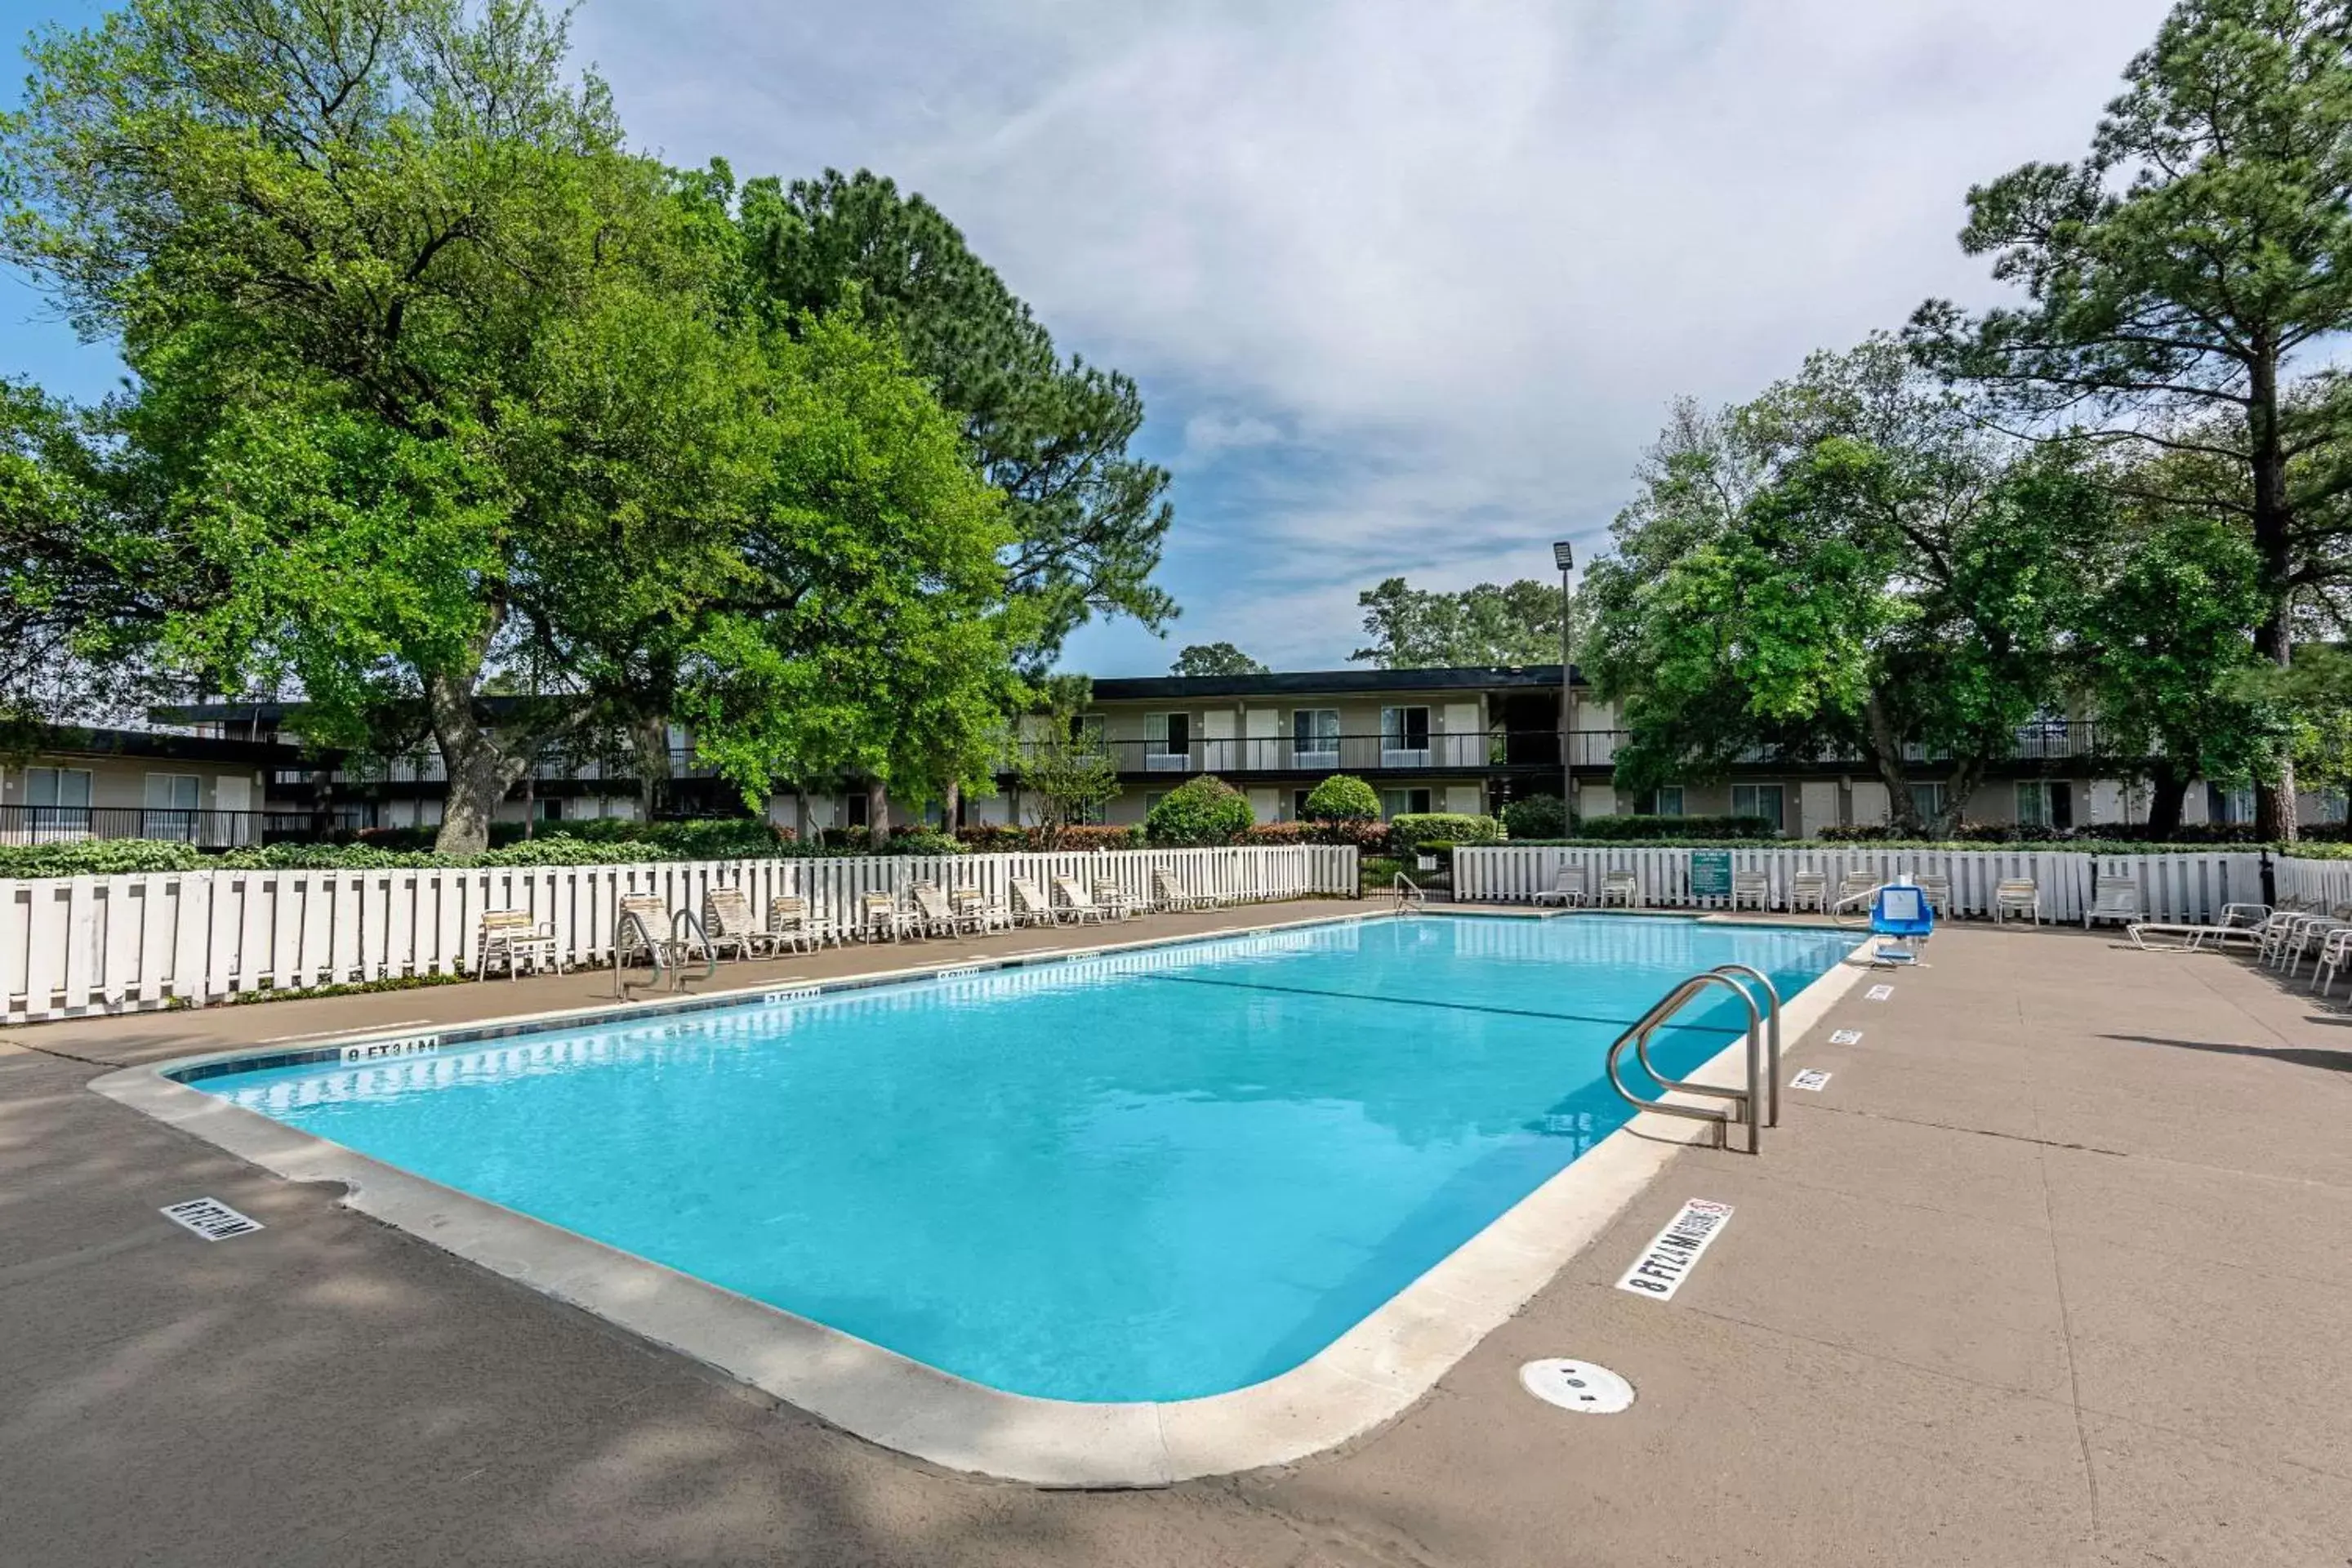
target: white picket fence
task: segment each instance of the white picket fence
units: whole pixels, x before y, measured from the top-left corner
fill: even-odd
[[[2280,902],[2330,910],[2340,905],[2352,904],[2352,861],[2278,857],[2273,859],[2276,894]]]
[[[2095,880],[2118,877],[2137,882],[2140,906],[2151,921],[2202,921],[2217,918],[2224,903],[2262,900],[2261,854],[2245,850],[2186,850],[2124,856],[2095,856],[2025,848],[1947,851],[1894,848],[1763,846],[1729,850],[1733,872],[1764,872],[1772,908],[1788,909],[1793,876],[1801,870],[1824,873],[1832,897],[1844,875],[1860,872],[1883,882],[1899,874],[1939,873],[1950,880],[1954,912],[1966,917],[1990,914],[1997,884],[2006,879],[2031,878],[2038,888],[2043,919],[2078,922],[2094,898]],[[1590,889],[1597,892],[1606,871],[1632,869],[1637,879],[1644,905],[1665,908],[1726,908],[1728,897],[1692,894],[1692,848],[1504,846],[1458,848],[1453,859],[1455,897],[1465,901],[1525,901],[1553,886],[1561,865],[1581,866]],[[2344,898],[2352,899],[2352,866],[2347,866]]]
[[[583,866],[285,871],[215,870],[0,881],[0,990],[7,1023],[215,1002],[232,994],[474,970],[483,911],[521,909],[551,926],[566,963],[608,962],[622,894],[656,894],[674,909],[698,911],[711,886],[742,887],[758,910],[773,896],[801,895],[818,917],[847,918],[865,892],[902,892],[916,879],[979,889],[1006,902],[1013,879],[1114,880],[1131,900],[1150,900],[1154,871],[1168,870],[1187,893],[1241,902],[1358,893],[1358,851],[1350,847],[1286,846],[1084,853],[753,859]]]

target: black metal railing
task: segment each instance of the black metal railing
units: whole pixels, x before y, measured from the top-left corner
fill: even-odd
[[[1303,740],[1296,736],[1202,739],[1195,736],[1178,745],[1157,740],[1109,739],[1094,742],[1122,775],[1255,774],[1370,773],[1404,772],[1486,772],[1499,767],[1559,766],[1560,738],[1556,731],[1515,732],[1329,734]]]
[[[1294,735],[1255,738],[1190,738],[1180,745],[1153,740],[1109,739],[1095,742],[1121,775],[1146,780],[1201,773],[1278,775],[1557,770],[1561,766],[1561,735],[1549,730],[1459,733],[1369,733],[1326,735],[1304,741]],[[2000,761],[2061,762],[2081,759],[2120,760],[2121,753],[2104,744],[2096,721],[2052,720],[2019,727]],[[1752,749],[1735,759],[1742,766],[1867,768],[1870,761],[1858,747],[1829,745],[1803,750]],[[1570,736],[1569,756],[1579,770],[1608,770],[1633,738],[1626,730],[1582,730]],[[1906,760],[1916,763],[1950,761],[1949,747],[1916,744],[1906,747]]]
[[[0,805],[0,844],[19,846],[105,839],[147,839],[181,842],[209,850],[245,847],[287,839],[322,836],[341,824],[330,814],[173,808]]]

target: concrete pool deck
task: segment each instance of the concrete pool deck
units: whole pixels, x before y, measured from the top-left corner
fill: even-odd
[[[274,1037],[583,1005],[604,981],[574,977],[38,1026],[0,1036],[0,1557],[37,1563],[309,1562],[1473,1564],[1699,1563],[2341,1563],[2352,1552],[2352,1041],[2339,1019],[2232,958],[2121,951],[2109,936],[1950,928],[1883,1002],[1852,990],[1789,1057],[1832,1075],[1824,1091],[1784,1096],[1784,1125],[1760,1158],[1687,1149],[1555,1279],[1401,1416],[1339,1450],[1283,1468],[1131,1494],[1049,1492],[960,1477],[885,1451],[337,1205],[333,1188],[285,1182],[87,1091],[105,1070]],[[1732,1203],[1736,1215],[1672,1301],[1642,1300],[1612,1284],[1689,1197]],[[1624,1415],[1570,1416],[1518,1390],[1521,1361],[1584,1356],[1627,1374],[1641,1396]],[[160,1204],[215,1195],[269,1228],[206,1245],[161,1218]],[[1154,935],[1340,911],[1326,903],[1154,921]],[[772,965],[781,977],[861,957]]]

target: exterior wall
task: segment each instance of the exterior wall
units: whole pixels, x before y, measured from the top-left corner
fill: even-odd
[[[264,808],[266,773],[248,765],[163,759],[36,753],[28,763],[0,767],[0,804],[17,805],[29,804],[28,767],[54,767],[87,771],[92,775],[90,805],[94,807],[144,808],[147,776],[151,773],[199,777],[198,809],[258,811]],[[222,789],[224,780],[230,784],[225,798]]]

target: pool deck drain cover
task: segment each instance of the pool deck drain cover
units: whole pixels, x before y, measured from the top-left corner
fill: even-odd
[[[1559,1358],[1545,1358],[1523,1363],[1519,1379],[1527,1391],[1547,1403],[1567,1410],[1585,1414],[1616,1414],[1629,1408],[1636,1397],[1633,1385],[1620,1374],[1591,1363]]]

